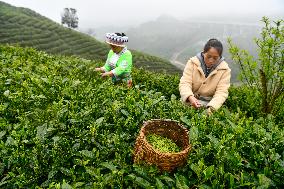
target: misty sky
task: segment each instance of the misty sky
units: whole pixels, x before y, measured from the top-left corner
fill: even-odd
[[[244,17],[253,15],[266,16],[275,14],[284,15],[284,0],[193,0],[116,0],[0,0],[8,3],[14,6],[17,6],[29,8],[55,21],[60,23],[61,18],[60,15],[63,10],[63,8],[68,7],[76,8],[78,12],[77,14],[79,18],[79,27],[85,28],[90,27],[97,27],[113,25],[118,26],[137,25],[143,22],[155,19],[162,14],[171,15],[177,18],[184,19],[190,17],[196,17],[200,16],[207,17],[214,16],[231,15]]]

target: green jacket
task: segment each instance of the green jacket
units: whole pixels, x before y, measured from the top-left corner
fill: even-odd
[[[130,51],[125,47],[119,54],[115,54],[112,50],[109,51],[107,59],[105,64],[104,67],[103,67],[105,71],[112,71],[114,75],[112,79],[113,79],[113,81],[123,80],[127,79],[127,80],[131,79],[132,61],[132,55]]]

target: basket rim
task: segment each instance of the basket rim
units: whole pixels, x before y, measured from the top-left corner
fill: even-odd
[[[149,119],[151,120],[143,121],[143,123],[141,128],[141,130],[143,126],[144,127],[146,123],[150,122],[163,121],[169,122],[173,122],[177,123],[177,125],[184,129],[187,133],[188,132],[190,131],[178,121],[177,120],[167,119]]]
[[[145,123],[153,121],[170,121],[175,122],[181,125],[179,122],[180,121],[169,119],[150,119],[146,121],[143,121],[143,126],[144,124]]]

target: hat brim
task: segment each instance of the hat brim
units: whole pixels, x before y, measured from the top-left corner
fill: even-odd
[[[107,41],[105,41],[106,43],[111,45],[121,47],[125,47],[125,45],[121,45],[117,44]]]

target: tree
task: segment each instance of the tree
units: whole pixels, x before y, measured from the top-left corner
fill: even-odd
[[[265,17],[263,17],[262,21],[265,25],[262,29],[260,38],[255,39],[258,49],[258,55],[257,59],[252,56],[245,50],[240,50],[237,46],[233,44],[231,39],[228,39],[229,47],[229,51],[232,56],[233,61],[234,61],[239,65],[241,70],[240,77],[241,80],[252,88],[255,88],[259,93],[261,97],[261,102],[262,104],[261,109],[264,114],[275,113],[279,110],[279,105],[283,105],[284,97],[284,28],[283,24],[284,20],[279,20],[271,23],[269,19]]]
[[[76,9],[72,8],[64,8],[64,11],[62,15],[61,16],[61,24],[65,24],[70,28],[77,28],[78,26],[78,16],[76,15],[77,11]]]

